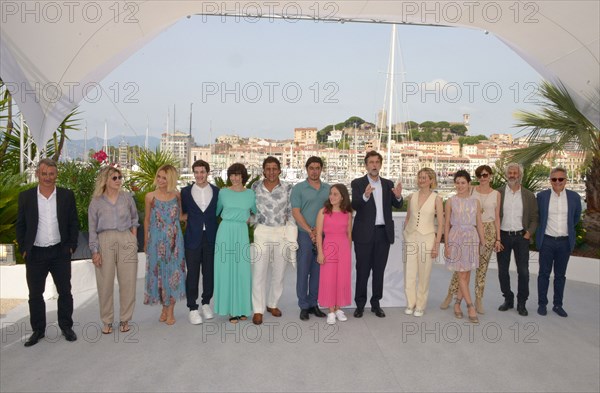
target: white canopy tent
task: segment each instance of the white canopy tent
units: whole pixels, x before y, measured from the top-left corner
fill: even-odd
[[[600,1],[549,0],[545,1],[405,1],[380,0],[324,1],[313,0],[279,1],[141,1],[99,2],[95,1],[63,2],[30,1],[20,2],[0,0],[0,75],[23,113],[37,144],[42,145],[48,140],[61,122],[76,106],[107,74],[137,50],[182,17],[195,14],[300,19],[324,19],[344,22],[403,23],[478,28],[494,34],[522,57],[547,79],[562,81],[577,102],[579,108],[596,126],[600,126]]]

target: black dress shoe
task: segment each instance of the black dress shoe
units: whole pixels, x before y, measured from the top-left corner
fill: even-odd
[[[567,317],[568,315],[564,309],[560,306],[554,306],[552,310],[561,317]]]
[[[67,329],[62,329],[62,334],[65,338],[67,341],[72,342],[77,340],[77,337],[73,330],[70,328],[65,328]]]
[[[518,304],[517,307],[517,311],[519,315],[524,316],[528,316],[528,312],[525,306],[525,304]]]
[[[545,305],[539,305],[538,310],[537,308],[537,313],[542,316],[546,316],[547,314],[547,309]]]
[[[309,312],[313,314],[317,317],[326,317],[327,315],[320,310],[318,306],[313,306],[315,307],[311,308]]]
[[[304,321],[309,320],[309,309],[301,309],[300,315],[300,319]]]
[[[511,301],[506,301],[501,305],[499,306],[498,310],[501,311],[506,311],[510,309],[514,308],[514,303]]]
[[[45,337],[45,335],[43,331],[34,331],[32,335],[29,338],[24,344],[25,347],[29,347],[34,345],[38,343],[38,341]]]
[[[363,307],[358,307],[354,312],[354,314],[353,314],[355,318],[361,318],[363,317],[364,309]]]
[[[386,315],[384,311],[379,307],[371,307],[371,311],[374,312],[377,317],[382,318],[386,317]]]

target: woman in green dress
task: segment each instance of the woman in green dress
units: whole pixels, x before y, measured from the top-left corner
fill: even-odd
[[[255,192],[244,187],[249,178],[245,165],[236,162],[227,169],[227,176],[232,185],[219,192],[216,214],[222,217],[216,236],[214,281],[215,287],[214,299],[215,305],[215,312],[220,315],[229,315],[230,323],[236,323],[240,320],[245,320],[252,312],[251,285],[251,265],[249,237],[247,224],[252,213],[256,213]]]

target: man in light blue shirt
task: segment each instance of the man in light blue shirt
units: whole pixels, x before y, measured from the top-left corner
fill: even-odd
[[[291,197],[292,213],[299,229],[298,233],[297,282],[296,288],[298,299],[298,304],[301,310],[300,315],[300,320],[308,320],[310,312],[319,318],[327,316],[319,309],[317,304],[320,266],[317,262],[316,245],[316,233],[315,229],[317,212],[323,207],[324,202],[328,199],[330,188],[329,184],[321,182],[320,176],[323,168],[323,162],[320,157],[312,156],[307,161],[305,167],[308,175],[307,180],[297,184],[292,190]]]

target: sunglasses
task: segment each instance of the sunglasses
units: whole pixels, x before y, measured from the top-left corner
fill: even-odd
[[[122,180],[123,178],[123,176],[121,175],[117,176],[113,176],[112,179],[113,181]]]
[[[476,177],[479,178],[487,178],[491,175],[487,173],[481,173],[481,174]]]
[[[566,180],[565,178],[551,178],[550,180],[553,182],[562,182]]]

